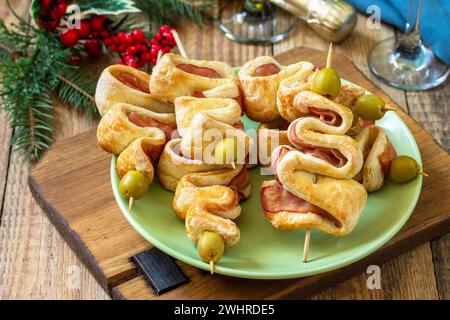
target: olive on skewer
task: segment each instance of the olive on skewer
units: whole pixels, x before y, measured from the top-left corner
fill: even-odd
[[[222,164],[224,163],[232,165],[234,170],[236,167],[237,156],[238,150],[238,143],[236,138],[224,138],[217,143],[214,150],[215,159],[217,163]]]
[[[371,94],[366,94],[359,97],[356,101],[354,106],[354,110],[357,115],[363,119],[375,121],[381,119],[387,111],[391,110],[393,111],[397,110],[394,108],[388,107],[382,99],[375,95]]]
[[[416,160],[409,156],[402,155],[394,158],[391,163],[390,170],[390,176],[392,180],[398,183],[405,183],[410,181],[416,178],[420,174],[425,176],[429,176],[427,174],[423,173],[419,165]]]
[[[202,260],[210,264],[210,271],[212,275],[214,272],[214,264],[218,262],[221,258],[224,252],[225,246],[223,239],[220,235],[214,232],[208,231],[204,231],[198,241],[197,245],[197,249],[198,253]]]
[[[130,212],[135,199],[136,200],[142,198],[145,194],[148,189],[149,185],[149,181],[147,177],[141,172],[134,170],[130,170],[122,177],[119,186],[119,190],[122,196],[129,200],[129,205],[128,209]]]

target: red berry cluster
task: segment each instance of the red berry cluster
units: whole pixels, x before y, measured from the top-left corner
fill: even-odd
[[[73,29],[68,29],[64,31],[60,34],[60,40],[63,45],[71,47],[76,45],[81,39],[84,40],[84,47],[88,54],[93,57],[100,55],[102,47],[101,43],[99,39],[105,39],[111,35],[106,28],[108,21],[105,16],[100,16],[94,15],[88,19],[84,19],[80,21],[79,28]]]
[[[67,7],[67,2],[64,0],[40,0],[40,10],[38,20],[38,25],[42,28],[48,31],[52,30],[58,27],[62,17],[65,15]]]
[[[147,39],[142,30],[138,29],[128,33],[120,32],[117,34],[104,39],[104,44],[108,47],[111,52],[117,52],[120,56],[122,60],[117,63],[128,65],[137,68],[143,67],[147,63],[157,64],[156,63],[159,50],[164,54],[170,52],[176,43],[171,30],[167,25],[161,27],[159,31],[153,39]]]

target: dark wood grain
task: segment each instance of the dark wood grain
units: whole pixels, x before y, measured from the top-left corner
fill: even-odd
[[[447,169],[450,162],[450,156],[434,142],[431,136],[404,112],[398,112],[411,129],[420,147],[424,161],[424,168],[431,176],[424,180],[423,191],[416,209],[409,221],[397,236],[384,247],[366,259],[347,267],[329,273],[296,280],[268,281],[245,280],[217,275],[213,277],[204,272],[179,262],[181,268],[191,279],[190,283],[156,298],[141,277],[133,278],[135,270],[128,260],[132,255],[150,246],[129,225],[123,217],[114,201],[109,180],[109,155],[101,151],[97,145],[94,130],[55,145],[36,168],[34,168],[30,177],[30,186],[39,196],[40,202],[51,219],[65,236],[73,238],[68,241],[82,257],[105,288],[112,288],[113,297],[132,299],[168,299],[193,298],[204,299],[223,298],[227,299],[300,298],[317,292],[365,270],[368,264],[380,263],[450,230],[450,200],[446,196],[450,179],[450,174]],[[344,56],[336,54],[334,58],[338,71],[343,77],[361,85],[373,92],[388,99],[382,92],[359,72],[355,66]],[[304,59],[308,59],[319,66],[323,64],[324,52],[303,48],[297,48],[275,57],[284,64]],[[79,178],[90,176],[89,181]],[[440,203],[439,209],[432,203]],[[70,197],[76,194],[76,201]],[[97,181],[94,185],[90,181]]]

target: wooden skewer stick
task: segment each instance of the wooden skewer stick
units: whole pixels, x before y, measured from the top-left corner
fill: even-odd
[[[420,172],[421,175],[425,177],[426,177],[430,176],[428,174],[424,172]]]
[[[174,39],[179,50],[181,55],[186,58],[187,58],[187,55],[181,40],[176,30],[172,30],[172,33],[174,37]]]
[[[237,167],[235,162],[232,162],[231,165],[234,171],[235,170],[236,170]]]
[[[129,202],[128,211],[131,212],[132,207],[134,203],[134,197],[130,197]]]
[[[303,256],[303,263],[307,263],[307,262],[309,247],[310,240],[311,230],[312,229],[308,228],[307,227],[306,232],[304,245]]]
[[[326,68],[330,68],[331,67],[331,63],[332,49],[332,43],[330,43],[329,49],[326,62]]]
[[[162,52],[163,51],[159,50],[157,56],[157,64],[158,64],[162,56]]]
[[[211,259],[209,265],[210,263],[210,272],[212,276],[214,273],[214,261],[215,260]]]
[[[388,105],[387,105],[383,107],[384,110],[389,111],[397,111],[397,108],[392,107]]]

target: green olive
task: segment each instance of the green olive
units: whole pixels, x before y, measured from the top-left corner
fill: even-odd
[[[340,78],[338,74],[334,69],[328,68],[324,68],[316,72],[313,79],[312,84],[312,91],[316,93],[327,97],[333,101],[338,95],[340,91],[341,87],[341,82]]]
[[[205,231],[201,236],[197,244],[197,250],[199,255],[205,262],[209,262],[212,260],[217,263],[221,258],[223,254],[225,245],[222,237],[218,234],[214,232],[209,231]]]
[[[371,94],[367,94],[359,97],[355,103],[355,112],[362,118],[366,120],[373,120],[373,121],[381,119],[384,115],[386,111],[384,108],[386,103],[380,98],[375,95]]]
[[[122,195],[127,199],[131,198],[138,199],[144,196],[149,187],[149,183],[147,178],[144,174],[140,172],[135,170],[131,170],[126,173],[122,178],[119,185],[119,190]]]
[[[400,183],[404,183],[412,180],[417,177],[417,176],[421,171],[420,167],[416,160],[408,156],[401,155],[403,156],[398,156],[393,159],[391,163],[390,172],[390,176],[393,181]]]
[[[215,147],[214,153],[216,162],[220,164],[227,163],[233,163],[237,161],[238,145],[237,140],[234,138],[225,138],[220,141],[219,141]]]

